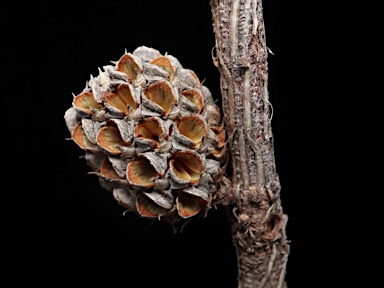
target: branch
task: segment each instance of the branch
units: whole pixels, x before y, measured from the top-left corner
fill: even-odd
[[[263,12],[261,0],[210,0],[216,43],[216,52],[213,56],[213,61],[220,73],[220,83],[224,115],[224,120],[229,137],[228,142],[231,153],[230,163],[232,176],[228,194],[234,196],[234,203],[233,212],[235,219],[232,229],[234,244],[236,248],[238,261],[238,287],[286,287],[285,279],[286,267],[289,251],[289,246],[286,240],[285,228],[288,217],[282,211],[280,196],[280,181],[276,172],[271,124],[271,114],[268,90],[268,69]]]

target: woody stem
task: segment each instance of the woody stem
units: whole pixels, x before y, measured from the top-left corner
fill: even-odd
[[[285,275],[289,249],[286,239],[285,228],[288,216],[283,213],[280,198],[280,184],[275,165],[273,138],[271,126],[271,112],[268,91],[268,68],[262,2],[261,0],[210,0],[216,43],[216,53],[213,60],[220,73],[220,81],[225,124],[229,140],[229,146],[231,153],[231,165],[232,169],[231,190],[235,198],[233,210],[236,221],[232,227],[232,234],[237,253],[238,267],[238,287],[286,287]]]

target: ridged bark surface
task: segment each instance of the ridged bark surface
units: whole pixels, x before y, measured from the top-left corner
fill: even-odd
[[[271,110],[268,93],[268,68],[267,57],[268,53],[266,43],[262,4],[262,0],[210,0],[216,44],[213,60],[221,75],[221,88],[224,117],[231,156],[232,177],[229,194],[234,196],[234,205],[233,212],[236,220],[232,228],[233,234],[233,241],[237,251],[238,267],[238,287],[244,288],[257,287],[286,287],[285,276],[289,250],[289,245],[286,240],[285,228],[288,217],[283,212],[280,199],[280,183],[275,164],[273,140],[271,125]]]

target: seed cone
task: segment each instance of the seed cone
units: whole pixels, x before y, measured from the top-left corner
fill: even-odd
[[[170,55],[162,55],[157,49],[141,46],[131,53],[126,52],[112,65],[108,65],[99,70],[99,75],[90,79],[83,90],[78,95],[74,95],[72,106],[65,113],[64,118],[72,140],[84,151],[86,163],[100,180],[100,185],[112,194],[118,204],[130,211],[149,219],[158,218],[173,224],[198,215],[206,216],[219,186],[228,159],[225,141],[226,135],[221,120],[220,110],[216,105],[208,88],[201,83],[193,70],[184,68],[176,58]]]

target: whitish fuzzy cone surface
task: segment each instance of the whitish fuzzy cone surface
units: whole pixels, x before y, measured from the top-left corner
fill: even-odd
[[[156,218],[172,223],[198,215],[206,216],[224,173],[227,157],[225,134],[221,120],[220,110],[214,102],[209,89],[200,82],[197,76],[192,70],[184,68],[174,56],[163,55],[155,49],[142,46],[130,53],[125,52],[118,61],[99,69],[99,76],[91,77],[83,91],[73,97],[72,106],[66,111],[64,118],[72,139],[85,153],[85,161],[99,178],[101,186],[112,193],[118,204],[145,217]]]

